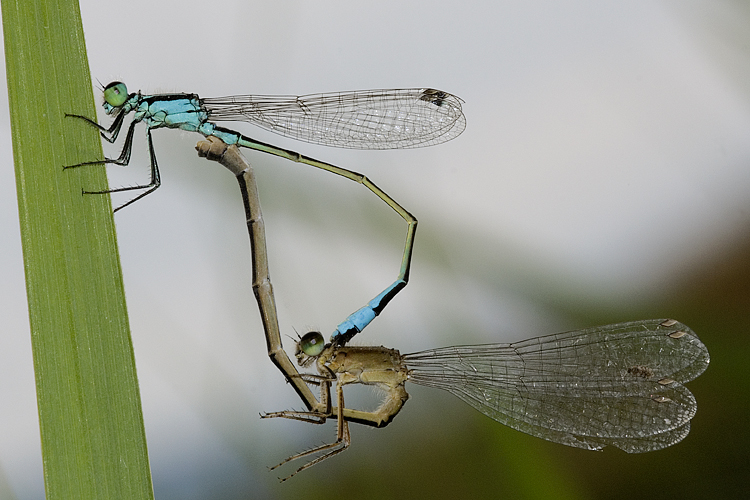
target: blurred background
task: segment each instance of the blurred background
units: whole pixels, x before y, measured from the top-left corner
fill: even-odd
[[[689,385],[699,403],[690,435],[677,446],[644,455],[629,455],[612,448],[598,454],[549,443],[503,427],[446,393],[409,384],[411,398],[400,415],[385,430],[353,426],[351,449],[282,484],[266,468],[299,451],[334,439],[335,422],[322,426],[257,418],[260,412],[303,407],[267,358],[260,320],[251,290],[248,236],[236,180],[217,164],[198,159],[193,148],[200,135],[170,131],[153,133],[164,187],[115,216],[157,499],[356,498],[746,498],[750,492],[749,392],[750,317],[750,4],[740,0],[579,1],[276,1],[131,1],[124,3],[81,0],[92,77],[104,84],[117,79],[144,93],[191,92],[207,97],[234,94],[295,94],[371,88],[434,87],[465,98],[466,132],[454,141],[434,148],[379,152],[340,150],[293,142],[237,123],[243,133],[365,174],[420,219],[410,285],[354,343],[389,346],[405,353],[445,345],[511,341],[555,332],[635,319],[674,317],[694,328],[713,358],[707,372]],[[246,153],[259,179],[280,322],[285,335],[317,328],[327,336],[337,324],[396,279],[403,247],[405,222],[363,187],[314,169],[256,153]],[[6,95],[0,91],[0,191],[0,316],[0,499],[42,499],[44,490]],[[145,141],[139,134],[130,168],[108,167],[112,187],[142,182],[148,175]],[[378,396],[368,390],[352,390],[347,406],[374,407]]]

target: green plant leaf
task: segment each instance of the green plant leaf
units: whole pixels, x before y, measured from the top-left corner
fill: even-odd
[[[96,117],[78,3],[74,0],[1,0],[13,146],[30,320],[47,499],[153,499],[144,428],[110,201],[108,196],[82,196],[82,188],[93,190],[106,188],[105,168],[96,165],[62,171],[62,166],[103,157],[97,132],[79,120],[64,117],[66,112]]]

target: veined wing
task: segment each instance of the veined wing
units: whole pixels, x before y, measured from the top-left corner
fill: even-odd
[[[530,339],[515,343],[441,348],[405,355],[404,359],[410,370],[410,379],[417,384],[445,389],[486,415],[510,427],[551,441],[582,448],[598,449],[610,444],[631,453],[651,451],[672,445],[686,436],[697,406],[693,395],[682,385],[700,375],[709,364],[708,350],[687,326],[673,320],[648,320],[599,327]]]
[[[466,125],[461,105],[461,99],[449,93],[433,89],[391,89],[315,94],[300,96],[282,96],[248,95],[201,99],[211,121],[246,121],[281,135],[307,142],[343,148],[364,149],[394,149],[424,147],[442,143],[450,140],[462,133]]]

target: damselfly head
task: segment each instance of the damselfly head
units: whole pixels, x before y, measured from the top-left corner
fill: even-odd
[[[113,110],[119,108],[127,101],[128,95],[127,88],[124,83],[115,81],[117,82],[112,82],[106,86],[103,90],[104,101],[103,106],[107,114],[111,114]]]
[[[303,335],[296,344],[295,356],[299,365],[304,367],[308,365],[323,352],[326,346],[324,339],[321,333],[316,331],[310,331]]]

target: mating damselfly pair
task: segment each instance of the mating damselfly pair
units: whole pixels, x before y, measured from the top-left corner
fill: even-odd
[[[401,268],[397,280],[338,326],[327,344],[318,332],[308,332],[296,344],[296,359],[301,366],[316,365],[317,374],[299,373],[283,350],[271,284],[255,183],[248,164],[223,152],[214,156],[237,175],[243,195],[253,251],[253,287],[261,310],[269,355],[298,393],[309,410],[276,412],[263,415],[323,424],[328,417],[338,419],[337,441],[293,456],[281,463],[318,454],[316,458],[299,468],[296,473],[346,449],[350,441],[348,421],[379,427],[389,424],[407,400],[406,381],[447,390],[491,418],[526,433],[571,446],[597,450],[609,445],[634,453],[665,448],[685,438],[696,409],[695,397],[682,385],[703,373],[709,362],[708,350],[688,327],[671,319],[636,321],[535,338],[516,343],[440,348],[407,355],[382,347],[351,347],[346,343],[369,324],[407,283],[417,220],[399,204],[361,174],[255,140],[212,123],[225,120],[246,121],[283,135],[309,142],[340,147],[371,149],[406,148],[438,144],[456,137],[466,128],[460,98],[432,88],[349,92],[300,96],[239,96],[203,99],[193,94],[129,95],[124,84],[116,81],[104,88],[104,110],[115,118],[108,129],[85,117],[73,114],[99,128],[105,140],[115,142],[126,115],[134,113],[120,158],[78,164],[114,163],[124,165],[129,162],[136,124],[145,123],[151,162],[150,183],[90,194],[142,189],[146,190],[125,205],[150,193],[161,184],[150,129],[166,127],[198,132],[229,145],[243,146],[314,166],[363,184],[406,220],[408,228]],[[373,413],[345,408],[343,386],[356,383],[377,386],[385,392],[383,404]],[[308,386],[320,386],[320,398],[316,398]],[[331,383],[336,383],[336,400],[331,399]]]

